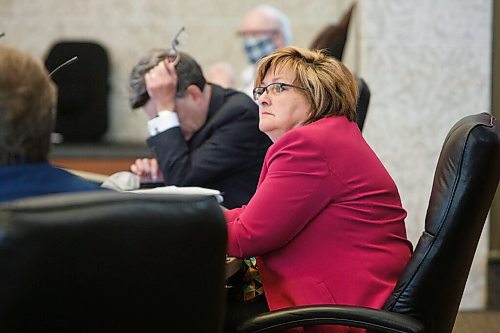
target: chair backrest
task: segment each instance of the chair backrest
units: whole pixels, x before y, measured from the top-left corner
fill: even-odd
[[[451,333],[457,313],[478,241],[493,198],[499,183],[500,169],[500,123],[489,114],[483,113],[466,117],[457,122],[449,132],[444,142],[435,171],[434,180],[425,222],[425,230],[419,240],[412,258],[399,280],[392,294],[383,309],[408,315],[422,321],[428,333]]]
[[[347,39],[350,21],[355,5],[353,3],[337,24],[330,24],[323,28],[314,38],[310,45],[310,49],[317,50],[324,50],[328,55],[336,58],[337,60],[342,61],[345,46]]]
[[[122,193],[99,191],[40,197],[0,205],[0,318],[0,332],[150,332],[154,331],[181,332],[221,332],[223,327],[226,238],[225,219],[215,198],[203,196],[182,196]]]
[[[361,132],[363,129],[368,110],[371,94],[369,87],[365,80],[359,77],[355,80],[357,81],[359,94],[356,109],[356,121],[358,126]]]
[[[58,88],[58,99],[56,125],[55,131],[63,135],[64,141],[75,142],[90,142],[99,141],[106,132],[108,127],[108,113],[109,77],[110,70],[109,59],[106,49],[98,43],[91,41],[59,41],[50,48],[45,60],[46,67],[50,72],[74,56],[78,56],[78,61],[56,72],[52,77]]]

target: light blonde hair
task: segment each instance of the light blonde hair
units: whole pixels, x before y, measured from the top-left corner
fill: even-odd
[[[23,163],[39,162],[47,160],[51,142],[51,134],[55,125],[55,111],[57,100],[56,87],[50,79],[46,70],[41,63],[26,53],[6,46],[0,46],[0,165],[7,165]]]
[[[257,87],[262,85],[262,81],[269,71],[277,72],[286,69],[296,74],[293,84],[303,87],[305,90],[296,90],[304,93],[307,97],[311,105],[311,113],[305,123],[308,124],[322,118],[333,116],[345,116],[351,121],[356,121],[356,106],[358,91],[356,82],[352,74],[345,65],[321,51],[314,51],[297,47],[284,47],[277,50],[259,61],[256,75],[255,86]]]

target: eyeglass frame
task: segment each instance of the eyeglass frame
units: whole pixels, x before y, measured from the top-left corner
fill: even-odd
[[[253,93],[253,97],[255,101],[258,101],[259,99],[263,94],[265,91],[268,95],[269,93],[268,88],[271,86],[275,85],[278,87],[273,89],[276,91],[274,92],[281,93],[285,91],[284,87],[290,87],[299,89],[304,90],[306,90],[306,88],[299,86],[282,82],[273,82],[265,86],[263,86],[255,87],[252,92]],[[257,91],[261,91],[260,93]]]
[[[180,43],[179,38],[182,33],[186,31],[185,27],[181,27],[181,28],[177,33],[172,40],[171,44],[170,53],[167,58],[168,62],[174,63],[175,66],[179,61],[180,59],[179,48],[178,50]]]
[[[267,36],[273,36],[281,32],[279,28],[275,28],[273,29],[251,30],[245,31],[238,31],[237,34],[240,37],[250,37],[266,35]]]

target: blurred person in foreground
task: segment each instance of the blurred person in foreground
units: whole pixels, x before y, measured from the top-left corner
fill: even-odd
[[[55,126],[55,118],[57,95],[56,87],[41,63],[25,53],[10,47],[0,46],[0,201],[6,201],[47,194],[63,192],[74,192],[95,190],[100,188],[99,184],[88,181],[62,169],[53,166],[47,161],[51,144],[51,135]]]
[[[252,92],[254,85],[257,62],[262,58],[279,48],[289,45],[292,40],[292,32],[290,22],[288,18],[282,11],[271,5],[263,4],[255,7],[248,12],[244,17],[238,34],[243,40],[243,45],[245,54],[250,65],[246,66],[241,73],[240,81],[234,77],[231,65],[225,62],[219,62],[212,65],[208,71],[208,80],[228,87],[234,87],[235,85],[248,95],[252,97]]]
[[[240,208],[225,211],[228,233],[228,255],[242,258],[256,257],[256,264],[269,309],[273,310],[303,305],[322,304],[341,304],[381,308],[392,291],[399,276],[412,254],[412,244],[407,240],[404,220],[406,216],[395,183],[375,153],[365,141],[355,121],[357,87],[352,74],[342,63],[320,52],[286,46],[259,61],[253,97],[259,104],[259,129],[270,137],[273,142],[266,155],[256,192],[248,204]],[[340,327],[314,327],[306,329],[315,332],[345,332],[351,330]],[[256,314],[251,303],[246,316]]]
[[[129,99],[132,109],[142,107],[149,118],[148,127],[151,136],[146,141],[156,158],[150,159],[138,159],[131,167],[131,171],[141,176],[163,181],[165,185],[188,186],[197,186],[219,190],[223,194],[225,207],[232,208],[247,203],[255,191],[264,156],[271,142],[265,135],[258,130],[258,109],[254,102],[245,94],[213,84],[207,83],[200,67],[194,59],[184,52],[179,52],[177,61],[170,61],[171,50],[161,49],[153,49],[141,59],[133,69],[130,78],[130,92]]]

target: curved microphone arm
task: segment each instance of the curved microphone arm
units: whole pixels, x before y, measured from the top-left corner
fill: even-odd
[[[74,57],[68,60],[57,67],[49,73],[49,77],[53,76],[53,74],[54,74],[62,68],[71,64],[77,61],[79,57],[75,56]]]

